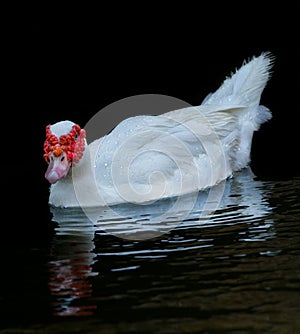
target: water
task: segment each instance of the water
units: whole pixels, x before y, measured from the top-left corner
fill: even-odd
[[[177,213],[171,210],[174,200],[141,207],[120,206],[113,211],[101,212],[96,224],[92,224],[80,210],[52,210],[55,232],[51,242],[39,247],[12,247],[6,250],[6,262],[2,263],[4,281],[1,296],[1,333],[214,333],[300,333],[300,177],[281,181],[260,181],[247,170],[224,183],[222,199],[218,198],[218,209],[203,210],[203,201],[207,200],[208,193],[199,194],[192,210],[186,210],[190,197],[186,196],[177,209]],[[163,223],[159,219],[165,211],[170,212]]]

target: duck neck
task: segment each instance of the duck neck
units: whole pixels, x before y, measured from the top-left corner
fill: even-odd
[[[89,148],[90,147],[86,146],[82,157],[79,162],[74,165],[74,166],[70,168],[68,175],[72,180],[75,177],[80,179],[86,175],[90,175],[91,171],[91,160]]]
[[[78,202],[74,187],[77,188],[82,185],[87,185],[89,181],[88,177],[89,178],[92,174],[90,152],[87,146],[82,157],[78,163],[72,167],[70,169],[66,177],[60,180],[51,186],[49,202],[55,206],[74,206],[78,205]]]

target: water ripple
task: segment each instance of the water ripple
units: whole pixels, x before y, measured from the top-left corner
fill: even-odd
[[[165,233],[151,238],[151,233],[162,226],[155,219],[171,202],[144,207],[140,211],[124,206],[118,209],[118,218],[109,212],[102,212],[97,224],[87,220],[85,214],[76,209],[66,211],[53,210],[53,218],[57,223],[51,258],[48,264],[50,276],[49,288],[53,298],[53,313],[60,316],[71,315],[92,315],[91,326],[100,325],[110,333],[116,333],[113,329],[117,322],[120,333],[126,333],[129,325],[132,333],[152,332],[163,333],[175,333],[181,328],[181,332],[198,333],[232,332],[251,333],[296,332],[300,327],[298,317],[300,310],[300,247],[300,203],[299,198],[300,178],[286,181],[259,181],[250,174],[241,173],[238,177],[227,181],[226,190],[218,208],[211,215],[203,215],[201,211],[201,194],[192,210],[186,216],[180,210],[177,217],[173,212],[167,221]]]

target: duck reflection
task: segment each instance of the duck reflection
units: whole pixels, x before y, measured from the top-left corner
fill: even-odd
[[[54,298],[52,305],[53,307],[53,314],[57,316],[81,316],[92,315],[97,306],[86,302],[91,296],[93,287],[90,281],[91,276],[97,275],[97,273],[93,272],[92,267],[96,260],[96,256],[93,252],[95,246],[93,241],[94,233],[90,228],[89,224],[82,224],[79,228],[78,223],[70,221],[66,223],[67,216],[62,216],[62,211],[53,209],[53,220],[59,222],[59,226],[56,229],[56,234],[53,240],[51,252],[51,258],[48,264],[50,276],[49,287],[51,294]]]

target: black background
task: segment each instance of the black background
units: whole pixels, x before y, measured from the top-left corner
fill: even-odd
[[[290,15],[293,9],[274,17],[274,12],[263,15],[257,7],[245,17],[243,12],[239,15],[229,11],[225,13],[215,8],[198,10],[191,8],[186,12],[179,7],[176,15],[172,7],[164,9],[148,5],[142,8],[126,11],[118,5],[112,10],[101,8],[86,14],[67,11],[62,14],[45,16],[45,12],[23,16],[21,20],[13,19],[6,27],[7,46],[5,46],[3,66],[7,75],[4,80],[3,96],[9,100],[3,111],[2,130],[5,140],[2,144],[2,169],[1,186],[5,199],[3,209],[8,215],[4,222],[1,235],[4,241],[30,242],[38,240],[46,240],[54,232],[47,202],[49,184],[44,178],[46,166],[42,156],[46,124],[68,119],[83,125],[102,108],[122,98],[139,94],[163,94],[181,99],[193,105],[200,104],[205,96],[219,87],[223,80],[246,60],[265,51],[271,51],[275,57],[272,77],[262,95],[261,103],[269,108],[273,114],[272,120],[262,126],[253,139],[251,167],[258,178],[271,180],[286,179],[299,175],[298,159],[299,147],[298,131],[299,97],[299,43],[297,22]],[[286,14],[286,22],[281,23]]]

